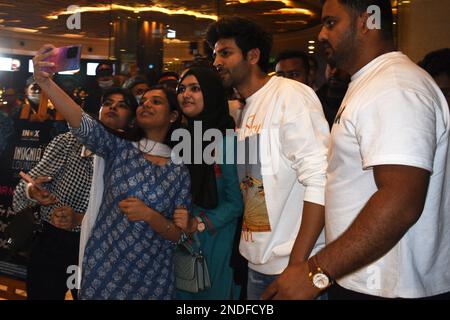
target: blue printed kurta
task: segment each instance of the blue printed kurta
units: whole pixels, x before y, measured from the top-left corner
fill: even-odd
[[[105,187],[100,211],[85,249],[81,287],[79,298],[84,299],[169,299],[173,298],[174,276],[172,258],[174,243],[164,239],[145,222],[141,221],[134,222],[128,220],[118,207],[119,202],[131,196],[137,197],[151,208],[163,214],[166,218],[171,219],[176,206],[181,205],[190,208],[190,178],[187,168],[181,165],[175,165],[171,160],[164,166],[156,165],[145,159],[143,154],[129,141],[121,139],[108,132],[103,126],[84,113],[80,128],[72,130],[73,134],[89,149],[105,159],[104,183]]]

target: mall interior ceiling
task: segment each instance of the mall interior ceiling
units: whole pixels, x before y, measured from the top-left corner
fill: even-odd
[[[169,0],[147,1],[132,1],[116,0],[112,1],[40,0],[0,0],[0,29],[35,32],[56,35],[75,34],[92,38],[107,38],[111,36],[111,27],[115,21],[122,19],[137,21],[142,20],[156,21],[163,24],[168,29],[176,30],[176,38],[185,41],[197,41],[201,39],[207,26],[219,17],[237,15],[250,18],[264,26],[272,34],[285,34],[307,29],[320,25],[320,0],[273,0],[269,1],[261,0]],[[81,16],[81,29],[67,30],[67,19],[73,14],[75,8],[70,6],[77,6]]]

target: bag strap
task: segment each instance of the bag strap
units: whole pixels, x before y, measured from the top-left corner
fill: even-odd
[[[192,241],[188,240],[185,241],[181,243],[189,252],[192,256],[193,255],[197,256],[202,255],[201,246],[200,246],[201,244],[196,233],[195,233],[191,235],[191,237]],[[191,243],[194,242],[198,249],[198,252],[195,250]]]

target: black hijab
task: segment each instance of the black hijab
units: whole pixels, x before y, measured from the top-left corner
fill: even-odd
[[[187,128],[193,138],[194,132],[194,121],[202,121],[202,136],[205,131],[209,129],[219,129],[224,136],[226,129],[235,129],[235,123],[229,112],[228,102],[222,82],[218,74],[214,70],[203,67],[192,67],[183,74],[179,82],[180,83],[189,75],[195,76],[201,88],[203,96],[204,108],[202,112],[194,118],[188,118]],[[214,166],[204,163],[202,156],[202,164],[194,164],[192,160],[188,167],[191,177],[191,190],[193,203],[203,208],[208,209],[216,208],[218,204],[217,186]],[[204,149],[212,142],[203,142],[202,149],[202,155]],[[191,158],[194,159],[194,143],[192,143]]]

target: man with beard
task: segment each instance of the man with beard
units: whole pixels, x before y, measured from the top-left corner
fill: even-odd
[[[392,31],[392,8],[389,0],[325,0],[322,11],[323,26],[319,36],[328,60],[351,75],[351,82],[333,126],[327,172],[325,227],[327,246],[306,262],[296,263],[291,274],[287,274],[265,292],[264,298],[299,299],[312,298],[327,289],[331,299],[430,298],[437,299],[450,299],[450,275],[448,267],[450,262],[450,181],[448,177],[450,166],[448,161],[450,117],[447,104],[437,85],[429,75],[400,52],[394,51]],[[373,8],[376,4],[381,14],[381,28],[373,28]],[[330,287],[334,280],[338,283]]]
[[[337,68],[332,63],[328,63],[326,69],[325,74],[326,82],[316,93],[321,101],[324,113],[328,123],[331,130],[335,117],[343,99],[347,90],[350,79],[349,74],[342,70]]]
[[[248,275],[247,299],[258,299],[267,286],[283,272],[291,261],[306,261],[312,252],[316,251],[323,245],[324,195],[326,160],[329,132],[319,100],[312,89],[305,85],[293,80],[281,77],[270,77],[266,74],[269,64],[269,56],[272,44],[272,37],[260,27],[252,22],[238,17],[222,18],[210,26],[207,32],[207,41],[214,50],[214,65],[218,70],[225,87],[234,87],[245,101],[241,116],[241,121],[237,123],[238,139],[238,159],[246,159],[245,163],[238,168],[245,207],[240,245],[240,252],[248,261],[249,270]]]

